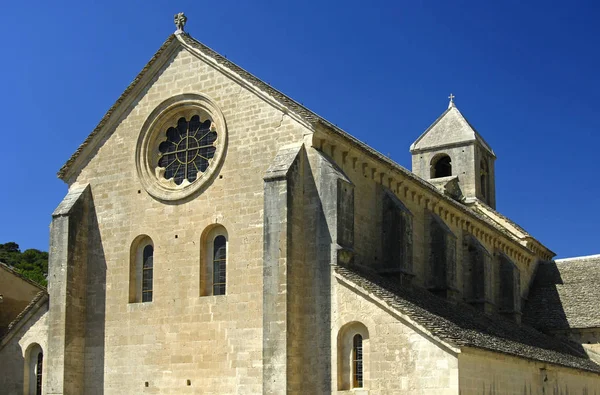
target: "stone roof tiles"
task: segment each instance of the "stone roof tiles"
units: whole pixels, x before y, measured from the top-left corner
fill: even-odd
[[[472,347],[583,370],[600,373],[600,366],[589,359],[580,345],[546,335],[526,325],[518,325],[501,317],[487,315],[465,304],[454,304],[421,288],[408,286],[401,287],[376,274],[353,268],[337,266],[335,270],[343,279],[352,283],[364,290],[367,294],[372,294],[384,301],[392,308],[407,316],[426,329],[434,336],[457,347]]]
[[[17,317],[9,324],[5,332],[0,334],[0,349],[6,344],[6,341],[12,337],[14,331],[21,327],[20,324],[27,321],[25,317],[29,316],[29,313],[35,310],[37,311],[37,307],[42,305],[49,300],[49,294],[45,291],[39,291],[36,295]]]
[[[541,330],[547,331],[580,328],[600,328],[600,309],[598,305],[600,298],[600,255],[586,257],[570,258],[540,264],[537,269],[524,311],[523,320]]]

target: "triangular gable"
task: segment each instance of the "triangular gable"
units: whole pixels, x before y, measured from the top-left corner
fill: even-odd
[[[178,45],[175,35],[170,35],[160,48],[140,72],[106,113],[96,127],[61,168],[57,174],[59,178],[66,181],[70,172],[75,168],[81,167],[86,158],[100,143],[103,139],[105,132],[118,121],[126,109],[159,69],[174,52]]]
[[[86,160],[114,128],[123,114],[166,62],[175,54],[178,49],[186,49],[237,82],[308,127],[319,122],[329,125],[329,123],[306,108],[285,95],[190,36],[186,33],[172,34],[165,42],[103,117],[97,126],[58,172],[58,177],[66,181],[71,175],[85,164]]]
[[[481,136],[462,114],[455,105],[451,105],[410,147],[410,152],[415,152],[452,145],[477,141],[491,154],[495,157],[495,155],[491,148]]]

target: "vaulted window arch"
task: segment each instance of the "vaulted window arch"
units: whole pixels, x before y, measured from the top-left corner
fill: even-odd
[[[431,166],[431,178],[436,178],[447,177],[452,175],[452,169],[451,158],[446,154],[441,154],[436,156],[432,159]]]
[[[479,241],[471,234],[464,234],[463,267],[464,267],[463,276],[463,294],[466,301],[476,307],[487,312],[491,309],[492,301],[492,294],[491,255]]]
[[[32,343],[26,350],[25,355],[25,365],[24,390],[24,394],[31,395],[42,395],[43,377],[43,351],[40,345],[36,343]]]
[[[140,235],[132,242],[130,255],[129,298],[129,303],[144,302],[151,302],[153,299],[154,284],[153,280],[154,276],[154,245],[152,239],[146,235]]]
[[[520,292],[520,271],[516,264],[512,261],[504,253],[498,253],[499,261],[499,280],[498,301],[500,312],[511,316],[520,313],[520,303],[521,299]]]
[[[225,295],[227,290],[227,274],[228,252],[228,235],[224,226],[218,224],[211,226],[204,230],[201,240],[200,288],[200,292],[201,296],[220,295]]]
[[[413,272],[413,215],[402,202],[391,190],[384,188],[382,207],[382,255],[383,255],[379,271],[384,274],[402,274],[406,275],[410,278]]]
[[[485,159],[481,159],[480,164],[480,182],[481,194],[484,199],[488,199],[489,195],[489,169],[487,161]]]
[[[457,238],[446,224],[440,217],[430,211],[426,223],[426,234],[428,238],[427,246],[428,250],[428,273],[427,286],[430,291],[440,296],[444,297],[448,296],[451,292],[456,290],[456,242]]]
[[[337,338],[337,353],[338,357],[337,361],[338,369],[338,390],[349,390],[355,388],[366,388],[368,384],[368,367],[369,345],[369,333],[367,327],[361,322],[354,321],[346,324],[339,330]]]

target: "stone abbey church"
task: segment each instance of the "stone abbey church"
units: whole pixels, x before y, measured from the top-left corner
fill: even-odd
[[[412,172],[402,167],[184,33],[185,15],[176,15],[176,29],[58,173],[69,191],[52,215],[48,288],[38,290],[28,305],[12,318],[0,340],[0,394],[346,394],[367,395],[410,394],[507,394],[600,395],[600,255],[553,261],[554,253],[519,226],[495,210],[495,153],[453,103],[411,145]]]

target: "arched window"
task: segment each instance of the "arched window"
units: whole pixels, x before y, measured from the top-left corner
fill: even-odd
[[[484,199],[488,199],[489,189],[489,171],[488,167],[487,162],[485,159],[481,159],[480,166],[480,180],[481,194]]]
[[[25,386],[24,393],[28,395],[42,395],[43,371],[43,352],[41,347],[38,343],[30,345],[25,354],[25,378],[24,382]]]
[[[353,339],[352,360],[352,364],[353,388],[363,388],[363,340],[361,334],[356,334]]]
[[[456,245],[457,239],[445,222],[440,217],[429,211],[429,221],[425,222],[428,227],[428,243],[429,269],[427,286],[431,292],[443,297],[448,296],[448,290],[456,287]]]
[[[337,351],[338,357],[337,361],[338,383],[338,390],[346,391],[355,388],[365,388],[368,384],[368,377],[369,333],[365,325],[360,322],[355,321],[346,324],[340,329],[337,339]]]
[[[465,234],[464,237],[463,263],[463,294],[466,301],[479,309],[485,311],[487,305],[492,303],[491,256],[485,248],[473,235]]]
[[[213,248],[213,295],[224,295],[226,286],[226,239],[224,235],[219,235],[214,239]]]
[[[451,158],[447,155],[442,155],[434,158],[431,168],[431,178],[437,178],[450,176],[452,175],[452,171]]]
[[[388,274],[399,273],[410,274],[405,278],[409,278],[412,272],[413,250],[413,215],[391,190],[385,188],[382,205],[383,212],[382,215],[382,257],[380,271]]]
[[[200,296],[222,295],[226,294],[228,247],[228,238],[226,229],[221,225],[212,225],[203,232],[200,245],[201,245],[200,284]]]
[[[152,301],[153,283],[153,251],[154,249],[152,245],[146,245],[143,250],[142,271],[142,302],[148,302]]]
[[[500,265],[499,266],[499,304],[500,312],[509,313],[516,313],[520,311],[520,272],[518,267],[504,254],[499,254]]]
[[[130,303],[143,302],[151,302],[153,299],[153,262],[154,248],[152,240],[148,235],[141,235],[134,240],[131,247],[130,258],[130,269],[129,300]]]

